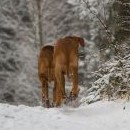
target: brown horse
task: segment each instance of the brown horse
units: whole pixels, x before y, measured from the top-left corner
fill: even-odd
[[[54,66],[53,58],[54,48],[53,46],[48,45],[46,46],[45,46],[41,49],[40,54],[38,60],[38,72],[39,80],[41,81],[42,85],[42,102],[45,103],[45,107],[50,107],[48,93],[48,82],[54,81]],[[56,98],[55,100],[56,96],[56,86],[55,82],[54,82],[53,95],[53,102],[55,102]]]
[[[74,36],[70,36],[63,38],[56,41],[54,49],[54,54],[55,72],[55,76],[57,84],[57,89],[56,102],[56,106],[57,106],[61,105],[62,101],[66,96],[65,89],[65,78],[64,76],[65,74],[69,76],[70,75],[72,79],[72,84],[73,82],[71,93],[72,99],[76,99],[76,98],[78,95],[79,90],[78,83],[78,51],[79,45],[83,46],[84,48],[84,42],[83,38]]]

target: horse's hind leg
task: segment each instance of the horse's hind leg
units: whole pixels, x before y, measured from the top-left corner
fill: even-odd
[[[78,97],[79,90],[80,90],[78,86],[78,68],[76,66],[72,66],[71,69],[72,75],[72,79],[73,87],[72,85],[71,95],[70,95],[73,101],[74,100]]]
[[[45,102],[45,107],[49,108],[50,107],[48,95],[48,85],[47,80],[43,80],[42,83],[42,103],[44,104]]]
[[[56,72],[55,70],[55,75],[57,84],[56,89],[56,106],[60,106],[63,100],[63,98],[65,95],[65,83],[64,74],[63,74],[61,69],[59,68],[61,67],[57,67]]]
[[[54,107],[56,103],[56,88],[57,84],[56,83],[56,79],[54,82],[53,95],[53,100],[52,107]]]
[[[45,102],[46,106],[45,107],[49,108],[50,106],[49,102],[49,98],[48,93],[49,95],[48,90],[48,84],[47,82],[45,89],[45,96],[46,94],[45,98]]]

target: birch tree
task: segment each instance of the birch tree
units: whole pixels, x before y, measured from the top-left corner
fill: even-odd
[[[45,2],[47,1],[43,0],[25,0],[27,1],[27,5],[29,9],[30,16],[32,21],[33,27],[33,31],[35,35],[35,41],[40,48],[41,48],[44,42],[43,31],[43,19],[44,21],[43,17],[44,13],[43,15],[44,12],[43,9],[45,5]]]

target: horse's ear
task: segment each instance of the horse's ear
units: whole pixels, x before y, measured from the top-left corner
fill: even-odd
[[[83,48],[85,45],[85,43],[83,38],[79,37],[78,40],[79,38],[79,43]]]

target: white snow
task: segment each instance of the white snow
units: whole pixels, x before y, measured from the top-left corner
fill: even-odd
[[[19,106],[13,106],[6,104],[0,104],[0,130],[130,130],[130,103],[117,102],[113,102],[101,101],[89,105],[81,106],[78,108],[65,107],[61,108],[53,108],[49,109],[41,107],[29,107],[21,105]],[[125,105],[125,109],[123,109],[124,107]]]

